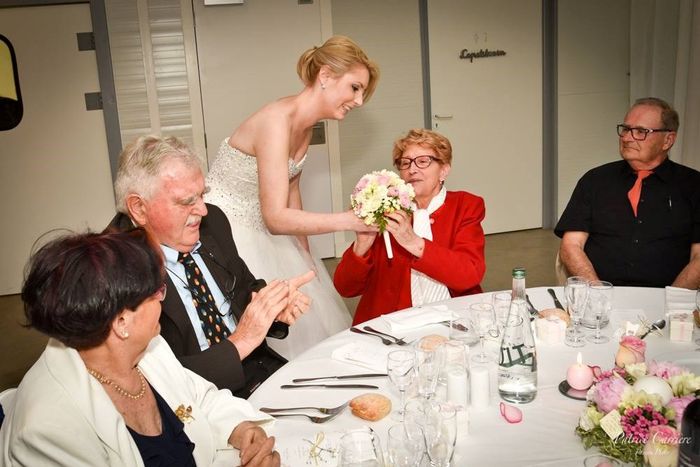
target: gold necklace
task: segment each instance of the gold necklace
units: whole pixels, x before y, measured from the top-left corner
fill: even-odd
[[[100,383],[112,386],[119,394],[125,397],[129,398],[133,400],[137,400],[143,397],[145,393],[146,387],[146,381],[141,371],[138,367],[135,367],[140,379],[141,383],[141,387],[139,392],[135,394],[129,392],[124,389],[116,383],[107,377],[93,369],[87,368],[88,373],[97,379]]]

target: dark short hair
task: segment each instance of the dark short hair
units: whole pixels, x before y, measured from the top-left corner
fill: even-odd
[[[112,323],[119,313],[125,310],[134,310],[145,300],[157,292],[164,279],[162,255],[146,232],[140,228],[125,232],[88,233],[68,235],[51,241],[36,252],[30,260],[28,271],[21,293],[28,325],[70,347],[80,350],[94,347],[104,342],[109,334]]]
[[[677,111],[668,103],[662,99],[654,97],[645,97],[636,100],[633,106],[634,107],[642,105],[655,107],[660,109],[662,124],[664,128],[672,131],[677,132],[679,127],[679,117]]]

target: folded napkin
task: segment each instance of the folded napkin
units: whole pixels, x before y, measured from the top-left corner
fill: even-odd
[[[446,321],[453,319],[453,313],[444,305],[437,305],[433,306],[425,306],[413,308],[404,311],[387,314],[380,316],[389,327],[391,333],[405,331],[428,325]]]
[[[665,289],[665,312],[682,311],[692,311],[696,309],[696,290],[667,286]]]
[[[387,366],[387,358],[388,354],[392,349],[387,346],[361,345],[357,343],[350,343],[337,348],[332,352],[331,357],[334,360],[343,362],[363,367],[381,373],[386,372]]]

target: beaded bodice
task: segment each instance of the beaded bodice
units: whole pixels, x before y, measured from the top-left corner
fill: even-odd
[[[231,223],[239,222],[259,230],[267,230],[263,222],[259,198],[257,158],[230,146],[227,137],[221,144],[216,159],[210,168],[207,178],[207,184],[210,188],[210,192],[205,196],[206,202],[214,204],[223,210]],[[289,180],[301,172],[307,156],[297,163],[290,159],[288,165]]]

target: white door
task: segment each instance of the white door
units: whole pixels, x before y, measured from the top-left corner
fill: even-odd
[[[0,295],[19,292],[23,277],[23,270],[35,240],[46,232],[60,227],[83,232],[87,227],[100,232],[114,214],[114,201],[103,115],[101,110],[86,111],[84,93],[99,91],[95,51],[78,51],[76,33],[92,31],[89,4],[0,9],[0,31],[12,44],[16,54],[24,112],[23,119],[15,129],[0,132],[0,216],[2,223],[2,237],[0,241],[0,256],[4,259],[0,271]]]
[[[296,1],[282,0],[249,1],[243,4],[205,6],[201,0],[193,0],[203,109],[209,163],[215,159],[220,143],[247,117],[267,102],[284,96],[298,93],[304,87],[296,73],[296,61],[303,51],[322,42],[321,27],[321,1],[300,5]],[[328,149],[327,144],[311,145],[301,180],[302,201],[306,210],[320,212],[332,212],[332,205]],[[335,257],[333,234],[309,237],[313,254],[318,257]]]
[[[486,203],[485,232],[490,233],[542,227],[542,183],[541,0],[429,0],[428,6],[432,119],[432,127],[449,138],[453,146],[453,167],[447,181],[448,188],[465,190],[482,196]],[[465,48],[465,55],[482,51],[504,51],[506,55],[461,60],[460,55]]]

